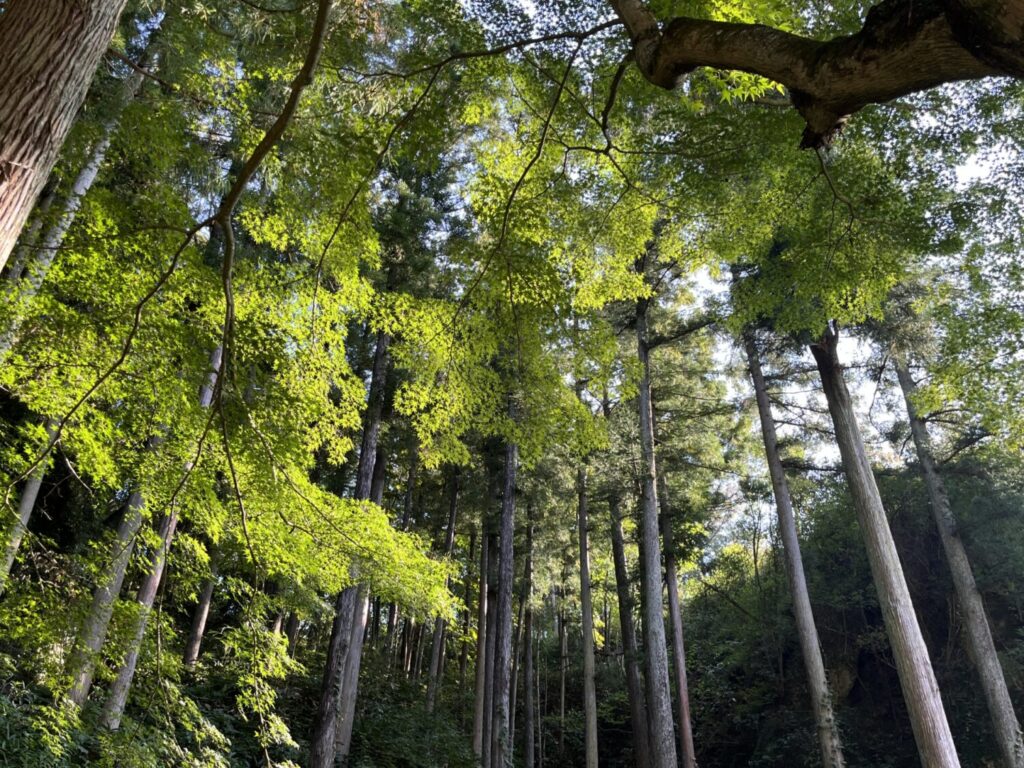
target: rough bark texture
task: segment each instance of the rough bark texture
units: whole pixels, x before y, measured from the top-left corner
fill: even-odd
[[[965,547],[959,535],[946,490],[937,469],[926,424],[918,414],[914,401],[916,385],[906,364],[897,359],[896,370],[905,401],[918,460],[928,494],[933,515],[953,581],[958,603],[963,619],[966,645],[977,669],[1003,760],[1007,768],[1024,768],[1024,741],[992,636],[981,594],[977,587]]]
[[[849,115],[869,104],[881,103],[947,82],[976,79],[996,75],[1024,77],[1024,0],[884,0],[870,9],[859,32],[822,42],[758,24],[730,23],[678,17],[661,26],[643,0],[609,0],[634,42],[634,57],[641,74],[652,83],[667,90],[676,87],[680,77],[702,66],[756,73],[788,87],[793,104],[808,124],[802,144],[809,147],[825,145]]]
[[[84,623],[79,632],[69,665],[69,670],[72,682],[67,698],[76,706],[81,707],[89,696],[97,654],[104,643],[115,603],[120,592],[128,563],[134,549],[137,535],[142,524],[142,509],[144,502],[141,493],[135,491],[130,496],[113,542],[110,563],[93,594],[92,602]]]
[[[356,590],[343,590],[337,597],[335,603],[335,613],[327,653],[328,662],[326,666],[324,685],[322,686],[318,712],[318,721],[311,743],[310,768],[331,768],[334,758],[334,746],[336,738],[338,710],[345,667],[344,660],[347,655],[352,632],[347,631],[357,595]]]
[[[641,379],[639,383],[639,405],[642,487],[641,531],[644,566],[642,590],[644,594],[643,617],[647,699],[652,763],[653,768],[676,768],[677,763],[663,610],[657,484],[649,358],[647,343],[647,300],[640,300],[638,304],[636,327],[637,339],[637,353],[641,368]]]
[[[892,652],[922,764],[927,768],[956,768],[960,765],[947,721],[928,651],[923,639],[880,496],[855,418],[853,407],[836,351],[838,334],[830,328],[818,342],[811,347],[819,372],[840,451],[844,470],[866,546],[870,566]]]
[[[518,446],[510,441],[505,448],[503,492],[499,525],[498,585],[494,666],[495,685],[493,711],[491,768],[512,768],[513,758],[510,728],[511,653],[512,631],[512,612],[514,577],[513,557],[515,501]]]
[[[667,511],[669,507],[668,503],[667,484],[660,476],[662,510],[666,510],[662,517],[663,539],[665,550],[665,574],[670,621],[672,629],[672,642],[674,669],[676,677],[676,687],[680,744],[683,768],[697,768],[692,728],[686,663],[685,642],[681,604],[678,588],[678,577],[670,517]]]
[[[587,472],[585,467],[581,465],[577,472],[578,515],[577,524],[580,582],[582,638],[584,706],[584,724],[585,762],[586,768],[598,768],[597,718],[597,706],[595,680],[595,663],[593,610],[590,579],[588,533],[587,480]]]
[[[335,760],[338,765],[347,765],[351,746],[362,654],[368,615],[369,601],[368,587],[361,585],[357,589],[355,605],[351,627],[351,634],[348,653],[345,659],[345,667],[339,711],[335,749]]]
[[[114,33],[126,0],[12,0],[0,16],[0,131],[0,269],[5,264],[40,192],[43,188],[83,101],[96,69]]]
[[[31,301],[39,291],[88,192],[97,178],[124,110],[138,94],[143,82],[142,72],[153,60],[151,35],[149,46],[140,60],[138,70],[132,70],[123,83],[110,115],[102,124],[100,133],[83,166],[75,178],[64,200],[58,217],[35,241],[19,247],[11,273],[13,299],[23,303]],[[18,335],[20,319],[16,318],[10,327],[0,335],[0,360],[11,349]]]
[[[809,691],[822,753],[823,765],[827,768],[843,768],[845,764],[836,721],[834,716],[832,694],[828,683],[805,577],[793,509],[787,480],[778,450],[776,430],[756,343],[752,330],[744,334],[744,344],[758,408],[767,464],[776,504],[788,583],[793,603],[793,612],[808,682]]]
[[[609,504],[616,586],[630,712],[636,768],[650,768],[651,763],[645,698],[635,626],[633,622],[633,602],[626,563],[620,508],[620,498],[614,490],[609,496]]]
[[[178,518],[176,509],[172,509],[170,513],[162,518],[159,527],[160,542],[151,555],[149,569],[140,586],[137,598],[137,610],[134,629],[123,661],[118,671],[117,677],[111,687],[101,717],[101,724],[109,730],[117,730],[124,712],[152,608],[159,589],[166,562],[166,557],[174,537]]]

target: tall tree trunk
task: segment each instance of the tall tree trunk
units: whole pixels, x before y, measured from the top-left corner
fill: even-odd
[[[335,747],[335,762],[342,766],[347,765],[353,731],[363,644],[367,622],[369,603],[369,593],[366,585],[360,585],[357,592],[348,653],[346,657],[341,699],[339,710],[337,732]]]
[[[57,197],[56,192],[59,180],[58,175],[52,172],[34,206],[30,222],[18,239],[18,245],[9,259],[3,274],[4,288],[10,301],[17,300],[18,283],[22,280],[27,267],[38,248],[43,226],[50,223],[49,211]]]
[[[534,768],[536,746],[535,742],[534,683],[532,607],[528,603],[524,613],[524,662],[523,666],[524,716],[523,721],[524,743],[524,768]],[[532,526],[528,531],[528,537],[532,532]]]
[[[661,550],[659,532],[657,484],[649,355],[647,340],[647,315],[648,301],[644,299],[637,302],[637,352],[641,370],[641,379],[639,383],[639,411],[642,464],[642,507],[641,524],[642,554],[644,561],[642,590],[644,594],[643,609],[643,623],[648,711],[651,743],[652,768],[677,768],[663,607],[661,575]]]
[[[183,656],[183,664],[189,668],[194,667],[198,659],[209,613],[212,602],[212,598],[217,578],[216,565],[211,555],[210,563],[211,573],[202,583],[198,602],[194,610],[190,629]]]
[[[907,408],[912,435],[934,518],[953,581],[958,602],[963,619],[966,644],[977,669],[1003,760],[1007,768],[1024,768],[1024,742],[991,633],[981,594],[977,587],[967,553],[959,534],[944,484],[937,470],[927,426],[916,410],[914,395],[917,388],[905,361],[896,359],[896,370]]]
[[[828,682],[806,582],[792,503],[784,470],[779,453],[775,425],[755,338],[752,329],[744,332],[744,345],[757,403],[766,458],[778,515],[780,535],[782,539],[787,579],[793,602],[793,610],[822,754],[823,764],[826,768],[844,768],[845,764],[840,737],[833,709],[833,698]]]
[[[66,139],[102,56],[114,34],[126,0],[13,0],[0,15],[0,128],[0,269],[5,264]]]
[[[486,713],[485,706],[487,675],[487,635],[489,548],[485,521],[482,526],[480,553],[480,566],[477,613],[477,632],[474,697],[474,712],[472,736],[472,745],[474,753],[479,760],[483,755],[484,732]]]
[[[288,642],[288,655],[295,658],[301,623],[298,614],[293,611],[289,615],[286,625],[285,632]]]
[[[612,490],[608,499],[611,522],[612,543],[623,650],[636,768],[650,768],[651,763],[646,705],[642,675],[639,662],[640,656],[633,617],[633,600],[631,595],[624,548],[624,538],[621,521],[620,498],[617,491]]]
[[[504,480],[499,528],[498,585],[496,623],[497,631],[495,647],[495,694],[493,708],[492,744],[492,768],[513,768],[513,751],[510,739],[510,708],[512,619],[512,609],[514,582],[514,526],[516,477],[518,458],[518,446],[510,441],[506,444],[504,463]]]
[[[348,685],[353,669],[347,669],[350,657],[361,654],[363,624],[359,627],[357,640],[355,627],[361,614],[365,618],[363,606],[368,597],[357,584],[346,588],[336,599],[336,610],[344,610],[344,614],[335,614],[322,683],[320,704],[314,728],[310,762],[310,768],[331,768],[336,756],[336,746],[342,747],[340,720],[343,710],[348,711],[350,697],[352,712],[358,687],[358,670],[356,669],[355,686]],[[378,331],[371,371],[367,410],[365,416],[358,463],[355,499],[364,500],[370,497],[375,459],[383,411],[390,336]],[[336,703],[326,706],[328,691],[336,691],[338,698]]]
[[[441,679],[445,641],[445,621],[437,616],[434,626],[431,649],[431,657],[427,693],[427,712],[433,712],[436,704],[438,690],[441,683]],[[459,474],[457,470],[452,472],[450,480],[451,489],[450,496],[448,524],[445,537],[444,554],[446,558],[450,558],[454,548],[459,488]],[[452,586],[448,580],[448,587]]]
[[[563,598],[559,595],[559,610],[557,614],[559,649],[560,686],[559,709],[559,734],[558,751],[560,756],[564,754],[565,734],[566,688],[566,682],[568,658],[568,640],[565,619],[565,612],[561,604]]]
[[[8,535],[3,563],[0,567],[0,594],[4,591],[7,580],[25,534],[28,529],[28,524],[34,510],[39,491],[47,469],[47,462],[41,462],[26,481],[19,500],[18,515],[13,524]],[[56,422],[52,419],[46,419],[45,428],[48,443],[52,441],[56,430]]]
[[[519,670],[518,661],[524,641],[523,636],[526,630],[526,613],[532,592],[532,571],[533,515],[532,503],[527,505],[526,549],[520,595],[519,622],[516,637],[516,643],[513,649],[513,660],[510,705],[510,742],[514,744],[515,738],[516,708]],[[526,698],[530,697],[529,679],[525,678],[524,691]]]
[[[134,630],[116,679],[112,685],[101,716],[101,724],[106,728],[113,731],[119,728],[135,672],[145,633],[165,567],[167,554],[172,543],[177,523],[177,509],[175,508],[161,520],[159,527],[160,542],[151,556],[149,570],[142,582],[137,597],[137,613]]]
[[[492,533],[488,536],[489,556],[488,591],[487,604],[487,640],[485,672],[486,676],[484,702],[483,761],[484,768],[492,768],[493,745],[495,685],[495,660],[497,639],[498,567],[498,556],[497,537]]]
[[[89,611],[79,632],[69,664],[71,684],[67,699],[80,708],[88,698],[98,654],[105,640],[115,603],[120,593],[127,566],[130,560],[142,522],[143,497],[138,490],[130,495],[113,543],[110,562],[94,593]]]
[[[677,561],[673,541],[666,482],[662,475],[659,479],[661,487],[662,523],[664,547],[665,573],[670,621],[672,628],[672,642],[678,712],[679,736],[684,768],[697,768],[692,728],[686,664],[685,641],[678,585]]]
[[[336,744],[336,761],[343,766],[347,765],[354,723],[363,645],[365,640],[369,605],[369,591],[366,585],[362,585],[357,600],[348,655],[345,660],[345,674],[343,684]],[[378,506],[382,504],[382,497],[386,482],[386,466],[378,441],[374,454],[374,464],[370,483],[369,500]],[[358,491],[363,492],[362,479]],[[383,374],[386,378],[386,362]],[[380,399],[383,400],[383,384]],[[380,419],[378,414],[378,429]]]
[[[155,599],[160,586],[168,552],[173,541],[178,520],[178,510],[173,506],[169,513],[162,518],[158,527],[160,542],[150,559],[150,567],[140,586],[137,597],[138,609],[133,633],[124,659],[119,668],[118,675],[109,692],[101,717],[101,724],[111,731],[118,730],[136,669],[139,654]],[[199,389],[199,406],[205,410],[212,405],[223,352],[222,346],[217,346],[211,354],[209,371],[206,379]]]
[[[595,679],[595,662],[593,612],[590,577],[588,535],[587,482],[587,471],[582,462],[577,471],[578,514],[577,518],[580,583],[583,663],[585,768],[598,768],[597,720],[597,709]]]
[[[343,590],[336,596],[334,617],[327,652],[327,659],[341,659],[340,663],[332,665],[328,662],[326,674],[332,675],[322,684],[318,713],[319,718],[313,736],[311,744],[310,766],[321,766],[325,768],[331,768],[334,760],[338,713],[345,667],[344,660],[348,653],[348,648],[351,638],[350,626],[346,617],[351,617],[357,595],[356,590]]]
[[[466,572],[464,582],[464,604],[466,608],[463,621],[463,639],[461,644],[459,668],[459,679],[460,689],[464,689],[466,681],[468,662],[468,641],[472,610],[472,565],[475,556],[476,538],[476,530],[471,528],[470,533]]]
[[[928,768],[956,768],[959,763],[927,648],[923,639],[883,506],[864,447],[836,351],[839,334],[830,327],[820,341],[811,347],[819,372],[839,446],[843,465],[866,546],[869,561],[895,663],[922,764]]]

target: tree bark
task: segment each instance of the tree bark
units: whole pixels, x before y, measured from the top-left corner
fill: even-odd
[[[113,137],[126,107],[137,97],[143,82],[142,72],[153,60],[153,30],[146,50],[139,61],[138,69],[133,69],[122,84],[111,114],[101,125],[99,136],[92,148],[85,163],[75,178],[58,217],[34,244],[26,246],[24,255],[19,245],[18,264],[11,274],[12,299],[21,303],[30,302],[38,293],[76,217],[104,162]],[[0,335],[0,360],[4,357],[16,341],[20,324],[16,317],[11,326]]]
[[[620,499],[617,492],[611,491],[608,499],[611,522],[612,544],[623,651],[633,739],[633,746],[636,768],[650,768],[651,764],[646,705],[635,626],[633,622],[633,602],[626,563],[620,509]]]
[[[351,640],[350,621],[357,595],[357,591],[345,589],[336,596],[335,611],[327,653],[328,662],[324,682],[322,686],[318,712],[319,717],[311,744],[310,767],[332,768],[334,760],[338,714],[345,667],[344,660],[348,653],[348,646]],[[330,660],[341,660],[332,664]]]
[[[923,639],[883,506],[864,447],[836,351],[839,334],[831,327],[811,349],[818,368],[840,451],[844,469],[866,546],[869,561],[895,663],[922,764],[928,768],[956,768],[960,765],[946,717],[928,651]]]
[[[498,588],[498,553],[497,538],[492,532],[488,538],[489,554],[487,634],[484,705],[483,756],[482,765],[486,768],[492,768],[493,744],[493,732],[495,727],[494,712],[496,667],[495,662],[497,638]]]
[[[116,679],[112,685],[101,716],[101,724],[106,728],[113,731],[118,729],[122,718],[135,672],[142,643],[165,567],[167,554],[173,540],[178,518],[176,508],[161,519],[158,532],[160,542],[151,556],[149,570],[142,582],[137,597],[137,612],[134,631]]]
[[[0,269],[5,264],[66,139],[102,56],[112,39],[126,0],[13,0],[0,15],[0,139]]]
[[[492,768],[513,768],[513,751],[510,739],[510,708],[512,619],[512,602],[514,583],[514,528],[516,477],[518,460],[518,446],[510,440],[505,446],[504,471],[504,480],[499,528],[498,581],[495,651],[495,693],[493,706],[492,745]]]
[[[583,664],[585,768],[598,768],[597,715],[593,613],[590,578],[588,534],[587,483],[587,469],[582,463],[577,470],[577,485],[578,507],[577,523],[580,581]]]
[[[431,657],[427,693],[427,712],[433,712],[436,704],[438,690],[441,682],[445,641],[445,621],[438,616],[435,620],[431,649]],[[459,475],[457,470],[452,472],[450,480],[451,485],[448,522],[443,553],[446,558],[450,558],[454,549],[458,502],[459,486]],[[448,580],[448,587],[452,586]]]
[[[119,596],[127,566],[130,560],[142,522],[143,496],[136,490],[130,496],[113,542],[110,563],[93,594],[91,606],[77,639],[69,665],[69,670],[72,682],[67,699],[77,707],[83,706],[89,695],[96,661],[106,637],[115,602]]]
[[[183,664],[189,668],[194,667],[198,659],[205,630],[217,577],[216,566],[211,556],[210,568],[211,566],[211,574],[203,581],[198,602],[194,610],[190,629],[183,656]]]
[[[794,107],[807,123],[802,146],[817,147],[826,144],[849,116],[869,104],[881,103],[944,83],[1002,75],[1024,78],[1024,1],[1015,0],[884,0],[870,9],[859,33],[822,42],[758,24],[733,23],[677,16],[662,27],[643,0],[609,0],[633,40],[636,65],[648,82],[666,89],[674,89],[682,76],[701,66],[755,73],[788,87]]]
[[[460,688],[464,688],[466,680],[468,664],[468,641],[472,610],[472,576],[471,572],[476,550],[476,530],[471,528],[469,539],[469,551],[468,551],[466,572],[464,580],[464,602],[466,609],[463,620],[463,639],[461,645],[459,667],[459,680]]]
[[[483,738],[484,734],[487,657],[488,576],[489,566],[489,557],[488,534],[487,536],[485,523],[482,527],[480,554],[480,566],[477,615],[477,634],[474,697],[474,714],[472,736],[472,745],[474,753],[480,759],[483,755]]]
[[[978,589],[965,547],[960,537],[944,483],[938,472],[932,451],[930,438],[925,421],[919,415],[913,400],[917,387],[905,362],[897,358],[896,370],[906,405],[912,434],[920,467],[928,493],[933,516],[952,577],[958,602],[964,621],[964,635],[967,647],[977,669],[1004,764],[1008,768],[1024,768],[1024,740],[1013,706],[987,618],[981,593]]]
[[[672,641],[678,712],[679,736],[684,768],[697,768],[692,728],[686,664],[685,643],[680,600],[678,589],[678,578],[672,533],[666,484],[662,475],[659,479],[661,486],[661,502],[664,512],[662,516],[663,538],[665,550],[665,573],[670,621],[672,628]]]
[[[788,583],[793,602],[794,617],[808,681],[808,686],[822,754],[823,764],[827,768],[844,768],[845,764],[840,736],[834,714],[832,694],[828,682],[803,567],[794,513],[787,480],[778,450],[778,442],[767,389],[761,367],[760,356],[752,329],[744,332],[744,344],[759,414],[766,459],[776,504]]]
[[[312,741],[310,768],[331,768],[336,757],[336,742],[340,754],[342,730],[340,721],[349,708],[354,712],[354,702],[358,686],[358,664],[353,658],[361,653],[363,624],[359,627],[358,636],[355,627],[360,615],[365,616],[363,605],[368,598],[357,583],[344,589],[336,599],[336,609],[345,611],[334,618],[322,683],[321,698]],[[385,386],[390,336],[378,331],[370,377],[368,400],[358,461],[355,500],[369,499],[384,402]],[[328,691],[336,691],[338,701],[326,707]],[[351,665],[356,665],[355,686],[348,686],[352,673]]]
[[[647,300],[643,299],[637,302],[636,332],[637,336],[637,353],[641,369],[641,379],[639,383],[639,412],[642,465],[642,505],[641,526],[643,569],[643,621],[647,698],[653,768],[676,768],[677,763],[667,656],[667,647],[663,610],[661,571],[661,548],[659,534],[657,483],[649,355],[647,344]]]
[[[18,514],[9,532],[3,563],[0,567],[0,595],[4,591],[8,577],[12,568],[24,536],[28,529],[28,524],[34,510],[39,491],[47,469],[47,463],[42,461],[25,482],[19,501]],[[56,427],[55,420],[47,419],[45,425],[48,443],[53,441]]]
[[[524,768],[534,768],[536,746],[535,739],[534,686],[533,643],[532,610],[528,602],[524,615],[524,662],[523,666],[524,714],[523,724],[524,738]],[[528,537],[532,531],[532,526],[528,530]]]
[[[366,585],[361,585],[357,601],[348,656],[344,659],[346,665],[339,716],[339,721],[336,745],[336,761],[343,766],[347,765],[354,723],[363,645],[365,640],[369,606],[369,591]],[[379,442],[374,448],[374,464],[370,479],[369,500],[378,506],[382,504],[382,497],[386,482],[385,464]],[[376,414],[378,429],[383,411],[384,381],[381,381],[380,408]],[[388,367],[385,358],[382,376],[386,378]],[[356,491],[362,492],[363,487],[362,483]],[[385,355],[388,347],[385,343]]]

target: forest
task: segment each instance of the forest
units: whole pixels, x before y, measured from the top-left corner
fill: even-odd
[[[376,768],[1024,768],[1024,180],[1024,0],[263,0],[0,0],[0,766]]]

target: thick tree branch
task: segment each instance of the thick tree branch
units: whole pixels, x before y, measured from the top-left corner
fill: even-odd
[[[787,86],[794,105],[807,122],[803,147],[825,146],[849,115],[869,104],[881,103],[944,83],[1004,75],[1024,78],[1024,0],[884,0],[870,10],[859,33],[820,42],[762,25],[729,23],[678,17],[662,28],[641,0],[610,0],[634,44],[634,57],[643,76],[658,87],[673,89],[681,76],[703,66],[758,74]]]

